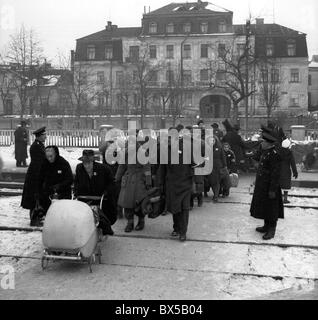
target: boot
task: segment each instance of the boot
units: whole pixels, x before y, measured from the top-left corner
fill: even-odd
[[[134,228],[134,219],[132,218],[133,219],[128,219],[128,221],[124,231],[127,233],[131,232]]]
[[[186,235],[184,234],[181,235],[180,233],[179,239],[181,242],[185,242],[186,240]]]
[[[273,238],[274,238],[276,229],[275,227],[270,227],[268,231],[263,237],[264,240],[269,240]]]
[[[190,210],[192,210],[194,206],[194,200],[193,196],[191,196],[190,201]]]
[[[256,230],[257,232],[262,233],[267,233],[269,229],[269,224],[266,220],[264,223],[264,226],[262,227],[257,227]]]
[[[291,202],[288,200],[288,191],[284,191],[283,196],[283,203],[287,204]]]
[[[136,231],[140,231],[144,229],[145,224],[144,217],[139,217],[138,220],[138,222],[135,228]]]

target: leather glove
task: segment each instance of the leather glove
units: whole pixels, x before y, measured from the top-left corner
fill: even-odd
[[[296,180],[298,177],[298,172],[297,172],[293,174],[293,176]]]
[[[271,191],[269,191],[268,195],[269,199],[273,200],[274,198],[275,200],[276,196],[275,192]]]

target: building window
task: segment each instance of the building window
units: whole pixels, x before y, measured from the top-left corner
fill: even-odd
[[[158,71],[152,70],[149,74],[149,83],[152,85],[156,85],[158,81]]]
[[[222,19],[219,23],[218,27],[219,33],[226,33],[227,29],[226,31],[227,28],[226,27],[226,22],[223,20]]]
[[[192,106],[192,93],[190,92],[186,92],[184,98],[184,100],[185,106],[190,107]]]
[[[87,49],[87,58],[90,60],[94,60],[95,58],[95,46],[88,46]]]
[[[186,59],[191,59],[191,45],[189,44],[185,44],[183,47],[183,58]]]
[[[308,92],[308,106],[311,107],[312,106],[312,102],[311,99],[312,101],[311,96],[311,92]]]
[[[97,74],[97,83],[104,83],[105,81],[105,76],[104,71],[98,71]]]
[[[105,105],[105,96],[103,94],[99,94],[98,97],[98,106],[101,107]]]
[[[287,55],[290,56],[296,56],[296,45],[295,41],[291,40],[293,41],[289,41],[287,44]]]
[[[167,59],[173,59],[174,57],[174,46],[172,45],[167,45],[166,48]]]
[[[206,22],[204,22],[200,24],[200,27],[201,33],[208,33],[208,23]]]
[[[216,74],[216,80],[221,81],[227,80],[226,79],[226,72],[223,70],[219,69]]]
[[[266,69],[262,69],[261,72],[261,82],[263,83],[267,83],[268,81],[268,70]]]
[[[174,24],[172,23],[170,23],[166,25],[166,32],[169,33],[173,33],[174,31]]]
[[[201,58],[208,58],[208,44],[201,44]]]
[[[266,47],[266,56],[273,56],[274,52],[274,45],[272,44],[267,44]]]
[[[157,57],[157,49],[156,45],[150,45],[149,48],[149,55],[150,59],[156,59]]]
[[[113,59],[113,47],[111,46],[106,46],[105,49],[105,58],[106,60],[110,60]]]
[[[123,95],[120,93],[119,92],[116,96],[117,107],[120,111],[122,109],[124,105],[123,101],[124,99],[123,100]]]
[[[134,93],[133,98],[134,107],[137,111],[137,109],[140,104],[140,96],[136,93]]]
[[[297,94],[291,94],[290,99],[290,106],[293,107],[299,107],[299,95]]]
[[[190,70],[183,70],[183,80],[184,84],[190,84],[192,81],[192,71]]]
[[[130,60],[134,62],[134,61],[138,61],[139,59],[139,46],[130,46],[129,49],[129,56]]]
[[[204,69],[200,70],[200,81],[205,82],[209,80],[208,69]]]
[[[149,24],[149,33],[153,33],[151,34],[156,33],[157,33],[157,23],[153,22]]]
[[[311,86],[312,84],[312,75],[308,75],[308,85]]]
[[[220,57],[224,57],[226,53],[226,51],[225,44],[219,43],[218,48],[218,56]]]
[[[291,69],[291,78],[290,82],[295,83],[299,83],[299,69]]]
[[[274,83],[278,83],[279,81],[279,70],[275,68],[271,69],[271,82]]]
[[[191,23],[186,23],[183,25],[183,29],[185,33],[190,33],[191,31]]]
[[[87,83],[87,72],[85,71],[80,71],[79,74],[79,83],[80,87],[82,85],[86,85]]]
[[[237,45],[237,50],[238,56],[243,56],[245,52],[245,43],[240,43],[238,44]]]
[[[116,85],[120,87],[121,85],[122,87],[124,77],[123,72],[124,71],[116,71]]]
[[[139,75],[138,77],[139,74],[137,70],[133,70],[133,81],[136,82],[134,81],[139,81]]]
[[[172,84],[174,81],[174,74],[173,70],[167,70],[166,73],[166,81],[170,84]]]

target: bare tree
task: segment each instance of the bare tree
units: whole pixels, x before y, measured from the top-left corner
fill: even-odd
[[[12,64],[16,67],[16,71],[21,77],[14,77],[14,86],[18,93],[19,98],[21,107],[20,112],[22,118],[26,111],[27,101],[27,84],[29,80],[33,78],[33,74],[34,70],[33,66],[38,65],[44,60],[43,53],[43,49],[40,42],[37,37],[35,31],[31,29],[29,30],[22,25],[19,30],[15,33],[11,35],[7,48],[4,55],[6,61]]]
[[[133,73],[134,73],[133,77],[134,87],[140,98],[140,104],[141,128],[144,124],[144,116],[146,112],[148,104],[152,95],[151,94],[158,85],[158,79],[157,81],[158,72],[163,68],[161,63],[151,61],[149,54],[149,46],[143,43],[139,51],[136,55],[130,57],[130,61],[132,64]]]
[[[240,102],[249,97],[256,92],[255,86],[249,85],[253,80],[251,72],[247,74],[247,70],[254,70],[256,59],[252,50],[247,45],[242,52],[237,52],[235,45],[235,40],[229,48],[224,47],[218,50],[218,56],[208,61],[208,68],[210,72],[210,85],[211,87],[223,89],[232,101],[233,103],[233,112],[232,117],[234,123],[237,123],[238,117],[238,109]]]
[[[266,107],[267,118],[269,119],[271,117],[272,113],[278,106],[280,100],[280,96],[281,76],[280,67],[276,60],[271,58],[266,57],[262,57],[258,63],[258,68],[260,75],[258,85],[259,101],[262,105]]]

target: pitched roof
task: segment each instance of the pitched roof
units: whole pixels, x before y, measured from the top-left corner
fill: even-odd
[[[122,28],[116,28],[111,30],[107,30],[105,29],[95,33],[86,36],[78,39],[76,40],[83,41],[95,41],[108,40],[113,38],[130,37],[136,37],[140,35],[143,28],[139,27],[124,27]]]
[[[273,24],[251,24],[251,31],[253,34],[261,36],[261,35],[268,36],[289,36],[306,35],[303,33],[286,27],[275,23]],[[238,25],[233,25],[235,33],[240,34],[245,34],[245,29],[246,25],[245,24],[242,24]]]
[[[157,15],[178,14],[182,15],[186,13],[192,14],[205,13],[211,14],[212,13],[228,12],[232,11],[217,6],[212,4],[208,2],[204,2],[198,1],[197,2],[175,3],[171,3],[156,10],[150,12],[144,15]]]

